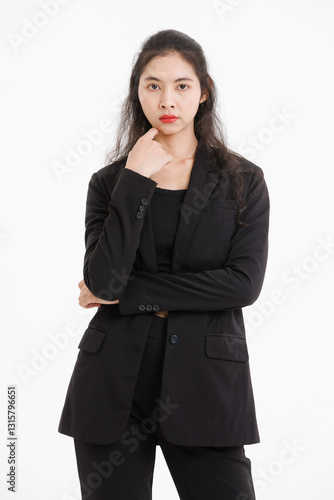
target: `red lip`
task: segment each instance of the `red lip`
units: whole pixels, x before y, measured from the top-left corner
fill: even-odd
[[[179,118],[174,115],[165,115],[167,114],[160,116],[160,120],[164,122],[169,123],[176,121]]]

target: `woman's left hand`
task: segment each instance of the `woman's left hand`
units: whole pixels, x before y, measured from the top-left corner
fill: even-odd
[[[84,280],[81,280],[78,284],[78,285],[80,289],[80,293],[78,301],[80,306],[85,308],[100,307],[102,303],[103,304],[113,304],[120,303],[118,299],[114,301],[108,301],[101,299],[98,298],[93,295],[87,287],[84,282]]]

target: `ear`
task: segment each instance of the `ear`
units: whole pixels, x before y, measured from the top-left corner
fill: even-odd
[[[201,103],[205,101],[209,96],[209,93],[207,89],[205,89],[204,92],[201,97],[200,102]],[[210,87],[212,89],[213,84],[212,80],[210,76],[208,76],[207,80]]]
[[[208,97],[208,94],[206,90],[205,92],[202,96],[200,100],[200,104],[204,102]]]

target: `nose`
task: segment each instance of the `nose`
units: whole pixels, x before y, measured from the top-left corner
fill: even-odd
[[[175,106],[174,101],[174,97],[172,96],[172,92],[168,90],[164,90],[161,94],[161,99],[160,104],[163,109],[167,109],[172,108],[172,110]]]

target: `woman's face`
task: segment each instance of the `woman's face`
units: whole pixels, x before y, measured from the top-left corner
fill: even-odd
[[[153,128],[154,126],[162,134],[169,135],[178,133],[191,126],[193,131],[194,119],[200,103],[206,100],[206,95],[201,97],[201,93],[200,82],[191,65],[187,62],[178,54],[171,54],[163,57],[160,56],[153,59],[148,63],[141,75],[139,82],[138,95],[142,108],[143,112]],[[165,114],[179,117],[176,121],[168,123],[161,121],[160,117]]]

